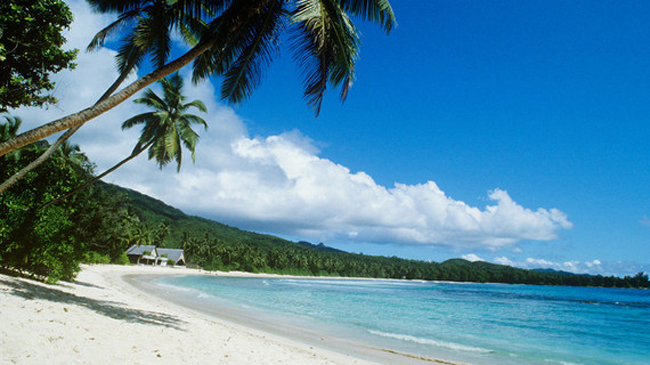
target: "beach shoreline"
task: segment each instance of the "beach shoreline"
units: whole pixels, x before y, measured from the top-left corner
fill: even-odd
[[[310,335],[275,322],[260,326],[224,312],[216,314],[205,308],[192,308],[190,303],[174,300],[154,285],[148,286],[145,277],[179,275],[215,275],[242,277],[266,277],[299,278],[304,277],[264,274],[209,272],[195,269],[140,266],[84,265],[75,281],[49,285],[17,277],[0,275],[0,351],[0,364],[67,363],[125,363],[140,364],[163,363],[274,364],[426,364],[447,362],[434,359],[418,358],[384,349],[350,344],[331,337],[323,338],[316,329]]]

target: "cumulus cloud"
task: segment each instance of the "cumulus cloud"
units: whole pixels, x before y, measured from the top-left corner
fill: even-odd
[[[441,245],[451,247],[478,247],[492,249],[510,247],[523,240],[547,241],[557,239],[560,231],[573,227],[566,214],[557,209],[532,209],[521,206],[505,190],[497,188],[487,193],[488,205],[479,207],[451,198],[433,181],[412,185],[395,183],[391,188],[376,183],[371,176],[361,171],[355,172],[336,162],[320,157],[315,142],[297,130],[270,136],[250,136],[244,123],[233,110],[214,100],[215,91],[212,84],[206,82],[193,87],[188,82],[187,93],[190,98],[199,98],[206,103],[210,114],[204,117],[211,127],[207,132],[199,131],[201,139],[197,147],[197,164],[185,161],[180,175],[172,168],[160,171],[142,155],[109,176],[107,180],[152,195],[189,213],[202,215],[245,228],[324,241],[328,240],[419,245]],[[116,76],[113,66],[114,51],[104,50],[91,54],[81,53],[78,70],[57,75],[60,105],[49,110],[24,109],[17,112],[33,126],[91,105],[112,82]],[[126,103],[84,126],[74,139],[102,171],[130,153],[139,131],[121,132],[119,126],[122,121],[144,110],[130,102]],[[83,49],[92,35],[111,20],[89,12],[84,1],[71,1],[76,21],[68,37],[72,46]]]
[[[494,264],[495,263],[508,266],[516,266],[515,263],[506,257],[504,256],[500,257],[496,257],[494,260]]]
[[[251,138],[244,135],[233,135],[230,141],[213,131],[212,125],[228,125],[231,121],[211,117],[211,130],[201,138],[196,165],[186,165],[180,174],[134,174],[118,180],[140,188],[179,207],[222,220],[244,223],[248,227],[279,233],[333,240],[351,240],[363,242],[461,246],[482,246],[497,248],[513,245],[521,240],[556,240],[559,229],[572,227],[566,215],[557,210],[538,209],[534,211],[519,205],[503,190],[495,189],[487,196],[493,203],[482,209],[450,198],[433,181],[416,185],[396,184],[390,188],[379,185],[365,172],[353,172],[344,166],[318,156],[308,138],[295,131],[279,135]]]
[[[531,269],[546,268],[578,274],[602,275],[606,276],[613,275],[618,276],[633,275],[639,272],[646,272],[650,271],[649,265],[642,265],[626,261],[603,261],[596,259],[589,261],[571,260],[557,261],[530,257],[522,260],[510,259],[504,256],[493,258],[493,262],[499,264],[527,269]]]
[[[486,261],[477,255],[472,253],[464,255],[463,255],[462,254],[462,258],[469,261],[473,262],[480,261]]]

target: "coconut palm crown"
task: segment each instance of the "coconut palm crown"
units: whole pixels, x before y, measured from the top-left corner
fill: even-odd
[[[137,115],[123,122],[122,129],[130,128],[143,123],[142,133],[132,152],[139,153],[148,148],[148,159],[155,159],[161,169],[174,159],[177,163],[177,171],[180,171],[182,158],[182,145],[191,152],[192,161],[195,162],[195,149],[199,136],[191,127],[195,125],[203,125],[206,130],[208,126],[204,119],[195,115],[186,113],[192,106],[203,112],[207,112],[207,108],[199,99],[186,103],[186,98],[183,94],[183,80],[177,72],[171,76],[159,81],[163,89],[163,98],[159,97],[153,90],[147,89],[142,97],[134,100],[134,103],[142,104],[154,110],[152,111]]]

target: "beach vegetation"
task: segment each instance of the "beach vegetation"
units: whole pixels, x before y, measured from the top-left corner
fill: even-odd
[[[0,112],[5,112],[10,108],[17,108],[21,106],[40,106],[56,103],[56,98],[50,93],[55,87],[55,83],[50,79],[50,75],[66,69],[74,69],[77,50],[63,50],[66,40],[63,35],[72,21],[72,12],[63,0],[13,0],[0,2]]]
[[[72,279],[79,270],[79,263],[87,259],[91,261],[106,261],[99,256],[107,256],[111,263],[120,258],[125,249],[124,235],[126,221],[129,215],[124,195],[112,194],[100,189],[90,189],[67,200],[64,204],[39,209],[48,200],[68,192],[82,182],[92,177],[94,166],[77,146],[64,143],[50,159],[0,196],[0,267],[21,271],[50,282],[55,282],[61,279]],[[33,158],[48,148],[47,142],[40,142],[23,148],[17,153],[0,157],[0,178],[5,177],[19,170]],[[4,119],[8,121],[0,126],[0,132],[16,133],[16,119]]]
[[[105,254],[101,254],[97,252],[93,251],[88,251],[83,254],[82,262],[86,264],[110,264],[111,260],[109,256]]]

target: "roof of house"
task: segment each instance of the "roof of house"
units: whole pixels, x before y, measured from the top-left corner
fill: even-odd
[[[142,255],[146,251],[150,253],[154,253],[156,251],[160,252],[160,249],[157,250],[156,246],[152,245],[133,245],[126,251],[127,255]]]
[[[181,249],[176,249],[158,248],[157,251],[159,255],[160,256],[167,255],[168,259],[172,259],[176,262],[178,262],[182,257],[184,260],[183,250]]]

